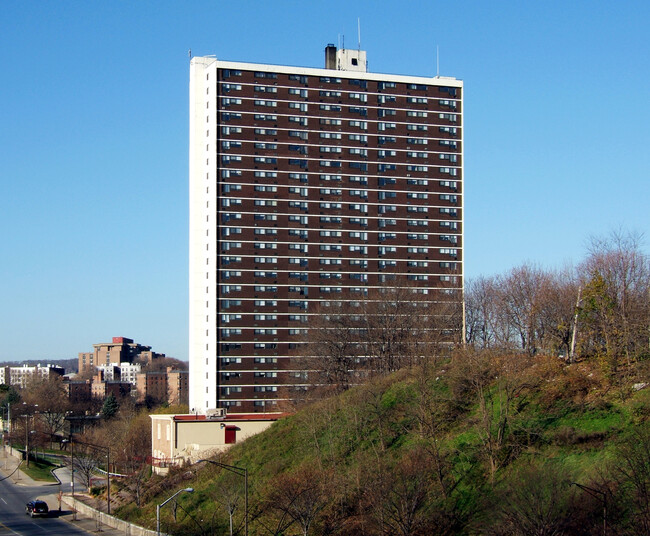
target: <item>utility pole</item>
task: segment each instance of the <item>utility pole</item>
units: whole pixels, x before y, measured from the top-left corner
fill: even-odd
[[[30,465],[29,452],[29,432],[30,434],[29,425],[29,415],[22,415],[25,419],[25,450],[26,458],[27,464],[26,462],[26,466],[28,469]]]

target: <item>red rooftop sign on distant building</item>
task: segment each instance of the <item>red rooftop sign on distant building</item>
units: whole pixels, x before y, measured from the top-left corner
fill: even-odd
[[[113,344],[130,344],[134,342],[133,340],[125,337],[113,337],[112,340]]]

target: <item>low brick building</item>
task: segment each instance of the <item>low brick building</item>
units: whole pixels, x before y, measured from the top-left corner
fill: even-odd
[[[150,415],[152,422],[152,456],[155,466],[164,467],[188,462],[193,463],[204,457],[208,457],[218,452],[224,451],[234,444],[263,431],[284,415],[280,414],[245,414],[227,415],[218,416],[183,414],[185,415]]]

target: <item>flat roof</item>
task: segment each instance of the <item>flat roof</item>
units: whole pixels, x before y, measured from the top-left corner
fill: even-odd
[[[280,65],[226,61],[220,60],[213,56],[196,56],[191,59],[191,63],[203,64],[207,66],[236,70],[263,71],[287,74],[293,74],[309,76],[335,77],[339,78],[410,83],[419,83],[439,86],[462,87],[464,82],[455,78],[438,76],[428,77],[392,74],[340,70],[334,69],[299,67]]]
[[[165,418],[180,422],[227,422],[248,421],[252,421],[256,420],[261,421],[275,421],[289,415],[288,413],[258,413],[256,414],[228,414],[224,417],[219,417],[207,418],[207,416],[203,414],[151,414],[150,418]]]

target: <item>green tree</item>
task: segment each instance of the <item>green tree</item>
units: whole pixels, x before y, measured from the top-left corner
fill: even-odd
[[[108,420],[115,416],[119,409],[119,404],[116,399],[112,392],[105,400],[101,412],[103,417]]]
[[[4,385],[6,384],[0,384],[0,406],[5,407],[9,404],[14,404],[20,401],[21,399],[20,395],[14,386]]]

